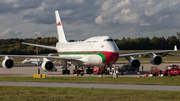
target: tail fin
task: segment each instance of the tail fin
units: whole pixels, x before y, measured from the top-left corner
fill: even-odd
[[[59,14],[59,13],[56,9],[55,13],[56,19],[57,28],[58,40],[60,43],[64,43],[67,42],[64,32],[63,28]]]

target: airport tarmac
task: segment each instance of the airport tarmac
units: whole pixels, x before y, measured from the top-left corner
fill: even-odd
[[[56,76],[69,77],[74,76],[73,72],[73,68],[72,67],[68,68],[70,69],[70,73],[69,75],[65,74],[65,75],[62,74],[62,70],[61,67],[63,66],[56,66],[57,70],[57,72],[46,72],[42,70],[40,66],[38,67],[14,67],[10,69],[0,68],[0,76],[10,76],[8,75],[15,76],[32,76],[33,74],[37,74],[38,72],[38,68],[40,68],[40,73],[42,74],[46,74],[47,77]],[[163,71],[164,71],[166,66],[171,63],[162,63],[162,64],[157,66],[158,65],[146,64],[142,64],[140,67],[140,75],[149,74],[150,69],[152,66],[156,66],[160,69]],[[118,75],[118,77],[135,77],[137,76],[137,72],[128,72],[127,75]],[[90,74],[92,75],[86,74],[86,70],[85,73],[83,76],[84,77],[96,77],[99,75]],[[103,75],[103,77],[112,77],[112,75]],[[112,66],[121,66],[123,65],[116,64],[114,65]],[[172,63],[175,64],[180,65],[180,63]],[[143,67],[143,72],[142,69],[142,65],[143,65],[144,69]],[[79,77],[81,76],[80,74]]]
[[[37,87],[63,87],[80,88],[92,88],[93,86],[93,89],[99,88],[102,89],[125,89],[142,90],[155,90],[172,91],[180,91],[180,89],[176,89],[180,87],[178,86],[174,86],[158,85],[140,85],[124,84],[95,84],[79,83],[55,83],[39,82],[8,82],[0,81],[0,85],[7,86],[20,86]]]

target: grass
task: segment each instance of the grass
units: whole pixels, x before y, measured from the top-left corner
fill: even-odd
[[[47,77],[44,79],[40,78],[26,77],[10,76],[0,76],[0,81],[15,81],[32,82],[51,82],[68,83],[90,83],[107,84],[130,84],[147,85],[176,85],[180,86],[180,78],[178,77],[144,77],[140,78],[130,77],[123,77],[119,78],[105,77],[101,78],[95,77]]]
[[[180,97],[180,91],[157,91],[137,90],[122,90],[102,89],[98,89],[94,88],[92,91],[92,89],[78,88],[63,88],[43,87],[24,87],[6,86],[0,86],[1,91],[0,92],[0,100],[3,101],[86,101],[84,100],[89,101],[146,101],[144,100],[155,101],[179,101]]]

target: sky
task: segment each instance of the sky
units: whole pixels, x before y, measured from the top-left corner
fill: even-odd
[[[121,39],[124,37],[136,38],[139,37],[147,37],[151,38],[155,36],[160,37],[164,36],[166,38],[170,36],[175,35],[176,37],[176,32],[180,32],[180,0],[0,0],[0,39],[15,38],[36,38],[35,33],[40,37],[57,37],[57,33],[55,17],[55,10],[59,11],[64,31],[68,40],[74,39],[75,40],[83,40],[95,36],[100,36],[105,35],[110,36],[114,39]]]

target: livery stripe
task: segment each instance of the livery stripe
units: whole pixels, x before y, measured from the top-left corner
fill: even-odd
[[[84,53],[80,52],[82,53],[69,52],[58,52],[60,56],[61,55],[98,55],[102,58],[102,62],[105,63],[105,55],[102,53],[90,53],[82,52]]]

